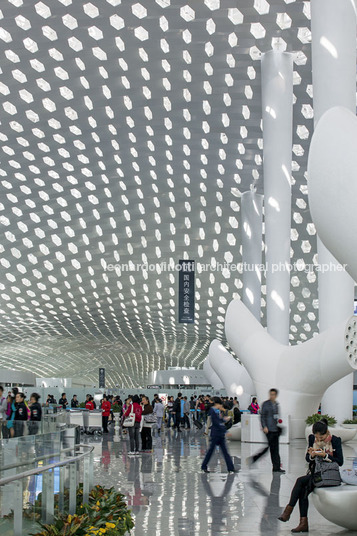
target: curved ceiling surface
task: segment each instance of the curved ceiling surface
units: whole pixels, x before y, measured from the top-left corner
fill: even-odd
[[[291,257],[302,269],[291,274],[291,343],[309,338],[317,328],[316,274],[303,268],[313,263],[316,249],[314,228],[307,205],[306,165],[313,120],[310,48],[310,5],[307,1],[275,0],[146,0],[142,3],[129,0],[95,0],[87,3],[75,0],[3,0],[0,15],[0,222],[1,226],[0,295],[0,365],[51,376],[74,376],[96,380],[99,366],[106,366],[109,385],[143,385],[148,371],[174,365],[200,366],[214,337],[224,341],[224,314],[229,301],[241,293],[241,274],[218,269],[216,264],[241,263],[240,196],[254,182],[262,193],[262,155],[260,55],[273,47],[294,52],[294,80],[293,189]],[[177,324],[177,273],[161,268],[161,263],[174,263],[185,257],[213,267],[196,273],[196,319],[193,325]],[[129,263],[144,265],[135,270],[124,269]],[[262,323],[266,318],[263,286]],[[160,265],[154,270],[147,265]]]

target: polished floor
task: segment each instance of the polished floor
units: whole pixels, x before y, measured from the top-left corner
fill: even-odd
[[[156,434],[153,440],[153,452],[133,457],[128,455],[129,442],[127,437],[112,433],[102,438],[86,438],[86,441],[95,443],[95,482],[116,487],[124,493],[135,516],[135,528],[132,534],[136,536],[172,536],[261,535],[268,536],[290,534],[290,530],[296,526],[298,521],[298,508],[294,512],[291,522],[284,524],[278,521],[277,517],[287,502],[294,480],[306,472],[304,459],[305,441],[296,439],[290,446],[282,445],[280,449],[285,475],[272,474],[269,456],[265,457],[249,470],[245,461],[249,455],[259,449],[259,445],[230,442],[229,449],[234,461],[237,473],[228,476],[223,458],[216,454],[210,462],[210,474],[201,474],[200,467],[208,442],[202,431],[194,430],[178,433],[172,430],[165,430],[160,437]],[[325,520],[310,504],[310,535],[352,535],[357,533],[345,530]],[[344,447],[345,467],[352,467],[353,460],[357,458],[357,442]]]

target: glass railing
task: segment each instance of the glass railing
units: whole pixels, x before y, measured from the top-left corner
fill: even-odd
[[[64,430],[36,436],[25,436],[2,441],[0,453],[0,532],[1,536],[27,536],[40,531],[39,520],[43,523],[52,523],[55,514],[62,513],[74,514],[77,508],[78,496],[78,486],[81,481],[83,486],[80,496],[83,503],[87,503],[90,490],[93,486],[93,447],[88,445],[76,445],[72,427],[68,427],[69,433]]]
[[[20,472],[29,466],[33,467],[37,467],[37,463],[40,461],[51,459],[68,449],[73,451],[73,447],[80,442],[80,436],[78,427],[71,425],[58,427],[55,431],[34,435],[24,435],[23,436],[0,440],[0,476],[4,476],[4,472],[16,468]],[[25,421],[24,425],[30,424]]]
[[[42,420],[38,422],[32,421],[13,421],[13,425],[9,429],[9,421],[0,421],[0,439],[10,439],[16,437],[31,435],[43,434],[56,431],[59,429],[64,428],[69,421],[68,414],[64,411],[60,411],[56,413],[49,413],[43,414]]]

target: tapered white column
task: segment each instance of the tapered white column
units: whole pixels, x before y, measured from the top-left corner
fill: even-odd
[[[267,330],[279,343],[289,344],[289,333],[290,273],[289,269],[290,259],[291,199],[292,124],[293,100],[293,58],[290,53],[271,51],[262,56],[261,72],[262,88],[263,135],[265,222],[267,310]]]
[[[235,359],[216,338],[210,344],[208,357],[210,365],[223,383],[229,397],[233,397],[237,396],[241,409],[247,409],[251,401],[251,397],[256,394],[255,386],[246,368]]]
[[[224,389],[224,386],[221,380],[212,367],[209,360],[209,356],[207,356],[203,364],[203,370],[206,377],[209,382],[213,388],[217,390]]]
[[[242,277],[243,285],[243,302],[256,318],[260,321],[261,305],[261,286],[262,264],[262,221],[263,195],[257,194],[254,190],[243,193],[241,198],[242,238],[242,253],[243,273]]]
[[[356,109],[356,18],[353,3],[349,0],[311,0],[313,99],[315,126],[326,111],[335,106],[343,106],[355,113]],[[320,271],[318,275],[319,310],[319,326],[321,332],[341,321],[353,312],[354,282],[348,274],[331,269],[324,272]],[[352,416],[353,385],[353,375],[350,374],[330,387],[325,393],[322,404],[322,411],[335,416],[339,422]],[[328,265],[332,267],[338,264],[336,260],[318,238],[318,260],[320,265]],[[314,218],[314,200],[310,197],[310,205],[312,216]],[[319,201],[315,195],[315,201]]]

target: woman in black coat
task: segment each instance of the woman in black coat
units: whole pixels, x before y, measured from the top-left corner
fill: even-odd
[[[313,473],[317,457],[327,462],[335,462],[341,467],[344,462],[341,442],[341,438],[331,435],[328,429],[328,423],[325,418],[313,425],[313,434],[309,435],[308,448],[306,454],[306,460],[310,465],[311,472]],[[308,532],[308,496],[314,489],[313,479],[311,473],[297,479],[291,494],[290,500],[283,513],[278,519],[284,522],[288,521],[295,506],[299,500],[300,518],[300,522],[298,526],[290,532],[295,533],[299,533]]]

